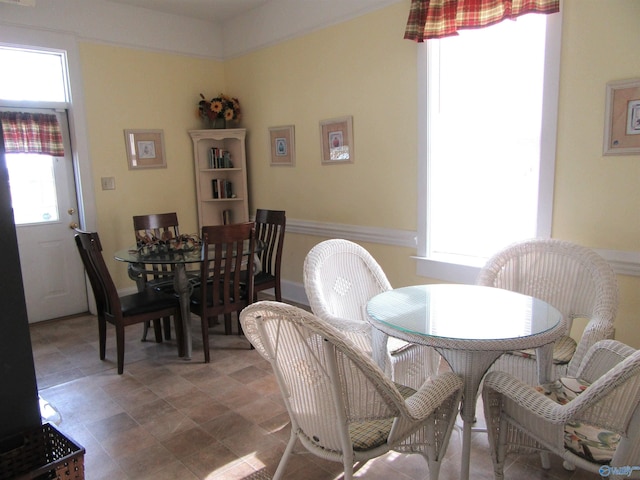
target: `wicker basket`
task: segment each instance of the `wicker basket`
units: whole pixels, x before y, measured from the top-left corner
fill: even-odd
[[[45,423],[39,428],[25,432],[0,443],[5,447],[0,450],[0,480],[17,479],[37,479],[84,480],[84,457],[85,449],[65,436],[49,423]]]

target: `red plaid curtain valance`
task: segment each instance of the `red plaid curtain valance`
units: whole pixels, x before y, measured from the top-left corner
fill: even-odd
[[[560,0],[412,0],[404,38],[418,42],[430,39],[456,35],[459,29],[482,28],[499,22],[505,19],[513,19],[527,13],[538,13],[549,14],[558,12]]]
[[[26,153],[43,154],[53,156],[64,156],[64,149],[61,129],[56,114],[38,114],[15,112],[0,112],[0,123],[3,130],[5,153]]]

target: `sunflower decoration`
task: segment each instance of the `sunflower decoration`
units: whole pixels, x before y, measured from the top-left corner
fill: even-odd
[[[227,121],[239,121],[241,117],[241,113],[239,101],[238,99],[224,94],[220,94],[216,97],[208,101],[204,95],[200,94],[201,99],[198,105],[198,113],[201,118],[205,119],[213,120],[217,118],[223,119]]]

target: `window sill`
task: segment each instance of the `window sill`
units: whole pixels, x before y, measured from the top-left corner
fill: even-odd
[[[417,275],[445,282],[465,284],[475,284],[478,275],[480,271],[481,267],[477,265],[465,265],[448,261],[435,260],[424,257],[413,257],[417,263]]]

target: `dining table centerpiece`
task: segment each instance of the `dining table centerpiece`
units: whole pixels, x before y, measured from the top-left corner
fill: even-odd
[[[203,94],[200,94],[201,99],[198,104],[198,114],[206,123],[209,128],[226,128],[230,123],[239,121],[241,117],[240,101],[236,98],[221,93],[217,96],[208,101]]]
[[[163,232],[161,238],[151,234],[136,234],[136,241],[137,253],[144,256],[180,252],[190,252],[200,247],[202,242],[198,235],[192,234],[184,234],[173,236],[172,232]]]

